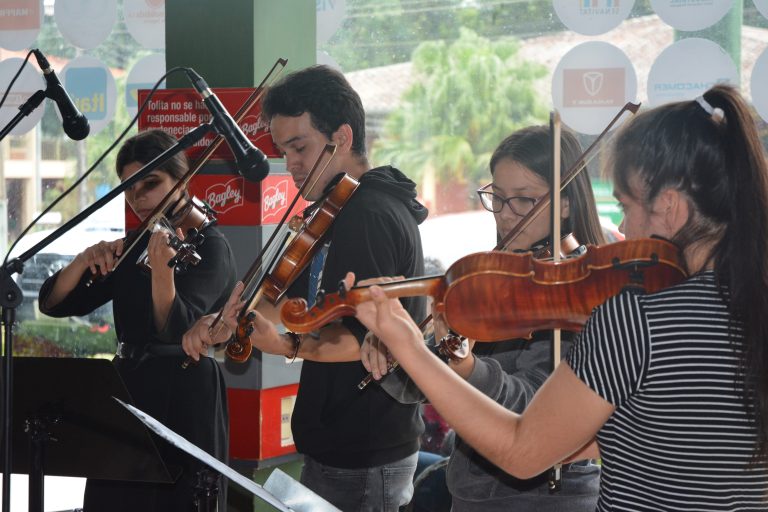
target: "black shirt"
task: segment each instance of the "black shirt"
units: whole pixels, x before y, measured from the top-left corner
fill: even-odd
[[[326,465],[348,468],[372,467],[396,461],[416,452],[419,446],[418,439],[424,428],[416,404],[400,404],[375,384],[360,391],[356,386],[367,374],[361,362],[327,363],[304,361],[298,394],[292,419],[292,430],[297,449]],[[330,292],[336,291],[340,280],[351,270],[358,280],[382,276],[420,276],[423,272],[423,257],[418,224],[426,218],[427,210],[415,200],[415,184],[398,170],[391,167],[380,167],[367,172],[360,178],[360,185],[334,222],[320,287]],[[417,322],[424,317],[425,298],[406,298],[401,302]],[[307,297],[308,268],[287,294],[291,297]],[[355,318],[347,317],[341,321],[362,343],[366,330]],[[305,337],[305,343],[311,343],[312,337]]]

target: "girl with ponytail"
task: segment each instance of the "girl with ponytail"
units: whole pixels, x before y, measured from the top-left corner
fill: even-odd
[[[358,306],[357,317],[379,337],[458,435],[493,463],[519,478],[527,478],[558,462],[593,456],[595,438],[603,461],[598,510],[764,510],[768,505],[768,276],[768,166],[748,105],[731,86],[717,85],[695,100],[663,105],[643,113],[627,123],[616,137],[608,163],[617,199],[625,214],[621,227],[628,240],[658,236],[677,244],[690,276],[681,283],[650,295],[623,292],[596,308],[564,361],[547,380],[521,415],[504,409],[458,378],[425,348],[419,332],[396,299],[387,299],[378,287],[372,287],[373,301]]]

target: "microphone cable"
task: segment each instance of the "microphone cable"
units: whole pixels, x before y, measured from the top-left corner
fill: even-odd
[[[129,124],[120,134],[116,139],[92,165],[69,187],[65,190],[45,208],[42,211],[38,216],[34,218],[20,234],[9,248],[4,259],[3,266],[7,265],[9,257],[11,253],[18,243],[39,221],[42,217],[50,211],[63,199],[77,188],[96,168],[108,155],[125,137],[128,132],[136,123],[139,117],[143,112],[159,87],[162,82],[170,75],[177,72],[185,72],[189,68],[183,67],[174,67],[168,71],[158,79],[148,95]],[[28,59],[33,52],[31,50],[26,59]]]
[[[10,82],[5,92],[0,100],[0,107],[1,109],[11,89],[23,70],[25,65],[26,65],[34,51],[30,50],[23,62],[14,76]]]

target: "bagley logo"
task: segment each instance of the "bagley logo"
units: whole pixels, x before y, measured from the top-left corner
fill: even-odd
[[[258,132],[263,131],[267,129],[267,124],[262,120],[260,116],[250,115],[245,117],[239,125],[243,131],[245,135],[251,138],[255,137]]]
[[[243,193],[244,179],[241,177],[236,177],[225,183],[218,183],[205,190],[205,198],[208,204],[218,213],[224,213],[243,204]]]
[[[567,108],[590,107],[603,107],[620,106],[624,104],[626,73],[625,68],[600,68],[596,69],[563,69],[563,106]]]
[[[262,197],[262,224],[269,219],[278,216],[288,204],[288,180],[284,179],[271,186],[264,190]]]

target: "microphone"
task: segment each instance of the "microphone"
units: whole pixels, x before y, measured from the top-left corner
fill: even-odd
[[[63,87],[61,83],[42,52],[35,48],[33,52],[42,71],[47,84],[45,95],[50,98],[56,103],[62,118],[63,128],[68,137],[74,140],[81,140],[86,138],[90,130],[88,119],[79,111]]]
[[[206,106],[212,116],[214,127],[225,138],[233,153],[236,161],[239,173],[250,181],[255,182],[263,180],[269,172],[269,163],[264,153],[251,143],[214,93],[210,89],[206,82],[192,68],[187,68],[186,72],[197,92],[201,95]]]

